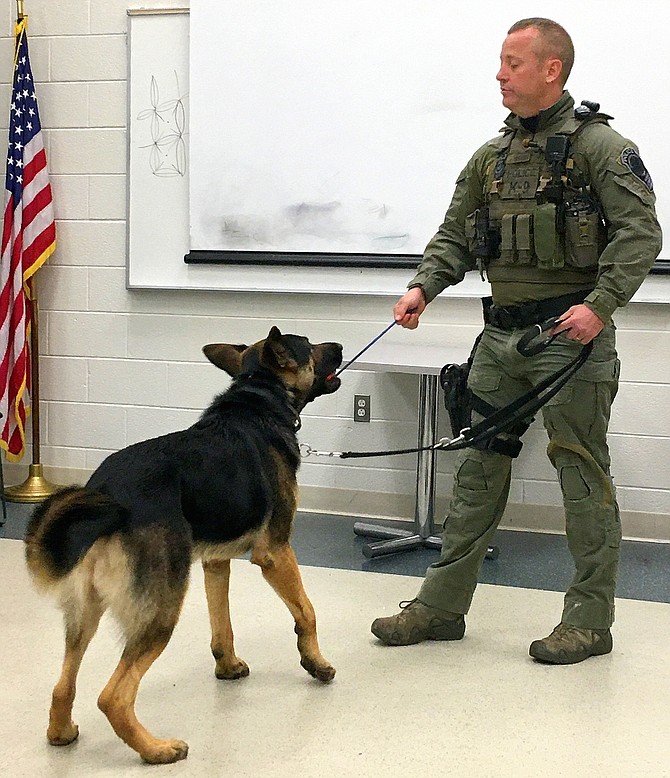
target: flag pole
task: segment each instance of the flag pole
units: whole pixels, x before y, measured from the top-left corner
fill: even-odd
[[[4,494],[7,501],[22,503],[35,503],[43,501],[59,487],[46,480],[43,475],[43,467],[40,460],[39,363],[39,333],[38,302],[35,287],[35,278],[31,278],[28,283],[32,298],[30,303],[31,319],[30,355],[31,359],[31,409],[32,431],[32,463],[29,467],[29,476],[22,484],[6,488]],[[19,22],[27,18],[24,12],[24,0],[17,0],[17,18]]]
[[[21,484],[5,488],[5,499],[11,502],[24,503],[36,503],[44,500],[60,487],[49,482],[43,475],[43,467],[40,461],[40,422],[39,401],[40,397],[39,386],[39,335],[38,302],[34,287],[35,278],[31,278],[32,297],[31,304],[31,335],[30,342],[32,378],[31,387],[32,456],[32,463],[29,467],[29,474],[27,479]]]

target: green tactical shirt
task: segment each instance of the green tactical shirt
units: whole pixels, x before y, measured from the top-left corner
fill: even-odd
[[[605,322],[609,321],[614,311],[628,302],[644,280],[661,249],[662,235],[655,211],[655,198],[650,177],[640,160],[635,145],[604,123],[592,122],[576,134],[570,146],[570,155],[589,178],[591,192],[599,204],[605,220],[606,242],[588,283],[561,269],[543,270],[537,267],[522,266],[488,274],[495,304],[504,306],[553,297],[586,288],[592,289],[584,303]],[[428,303],[444,289],[461,281],[466,273],[476,267],[476,258],[469,252],[466,234],[466,217],[486,203],[485,189],[501,145],[501,135],[484,145],[475,153],[457,179],[454,195],[442,225],[427,246],[417,273],[407,287],[421,286]],[[510,114],[504,124],[520,139],[538,140],[575,126],[574,102],[567,90],[555,105],[541,113],[534,135],[525,129],[516,115]]]

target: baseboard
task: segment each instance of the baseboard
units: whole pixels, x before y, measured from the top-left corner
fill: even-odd
[[[414,495],[384,493],[310,486],[303,485],[300,489],[299,510],[319,513],[394,521],[412,521],[414,517]],[[501,528],[536,532],[563,533],[565,520],[562,507],[556,506],[509,503],[501,523]],[[670,542],[670,515],[631,511],[621,511],[621,520],[624,538],[661,542]],[[44,466],[44,477],[53,484],[60,486],[86,483],[93,470]],[[27,476],[27,469],[25,465],[5,463],[3,470],[5,486],[22,483]],[[436,530],[439,534],[442,520],[448,509],[449,497],[436,497],[435,513],[436,519]]]
[[[414,517],[414,496],[408,495],[354,491],[308,486],[302,486],[300,492],[300,510],[391,521],[412,521]],[[563,534],[565,525],[564,508],[557,506],[509,503],[499,526],[505,529]],[[670,515],[631,511],[621,511],[622,532],[626,539],[660,542],[670,542]],[[442,520],[448,509],[448,497],[437,497],[435,506],[436,528],[439,535]]]
[[[47,466],[43,465],[43,472],[44,478],[51,483],[58,486],[66,486],[76,484],[83,484],[89,479],[93,471],[92,469],[79,469]],[[21,484],[28,476],[28,468],[26,464],[17,464],[3,462],[3,478],[5,487]]]

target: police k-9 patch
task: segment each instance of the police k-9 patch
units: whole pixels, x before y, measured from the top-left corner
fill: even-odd
[[[626,147],[621,153],[619,160],[621,164],[630,170],[646,187],[651,193],[653,190],[653,181],[641,158],[635,149],[631,147]]]

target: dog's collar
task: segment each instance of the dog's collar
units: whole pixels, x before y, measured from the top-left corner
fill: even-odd
[[[296,409],[295,405],[298,403],[298,397],[295,391],[290,387],[285,387],[287,393],[289,398],[289,407],[294,417],[293,420],[293,426],[295,433],[301,429],[302,424],[300,416],[300,411]],[[238,376],[238,379],[243,379],[252,380],[256,378],[263,378],[270,374],[270,371],[264,370],[252,370]]]
[[[300,415],[300,411],[297,410],[291,402],[290,407],[294,415],[293,423],[294,431],[297,432],[301,429],[302,424]],[[292,392],[288,392],[292,400],[295,400],[295,394]]]

